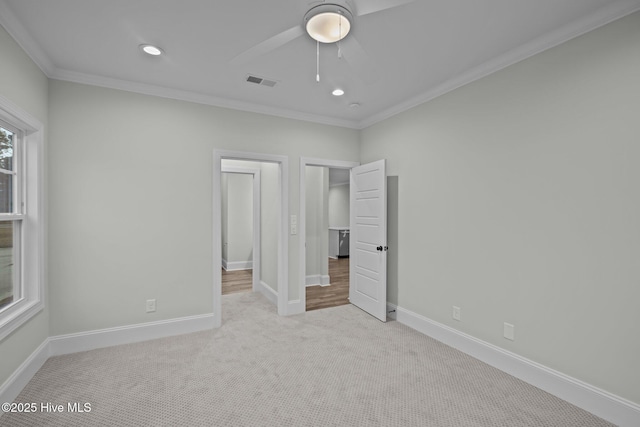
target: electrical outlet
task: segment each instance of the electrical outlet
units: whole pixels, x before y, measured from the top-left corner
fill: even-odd
[[[515,339],[515,325],[504,322],[504,328],[503,332],[504,338],[514,341]]]
[[[156,310],[156,299],[150,299],[146,301],[146,312],[148,313],[155,312]]]
[[[461,311],[460,307],[454,306],[453,307],[452,316],[454,320],[460,321],[461,319]]]

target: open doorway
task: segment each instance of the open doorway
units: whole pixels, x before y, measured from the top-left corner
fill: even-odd
[[[242,162],[224,159],[222,164],[221,185],[221,233],[222,295],[245,292],[257,291],[261,274],[260,264],[261,236],[261,169],[257,167],[250,167]]]
[[[215,327],[219,327],[222,322],[222,272],[226,263],[226,270],[242,269],[247,270],[251,266],[251,290],[259,292],[276,305],[279,314],[287,314],[288,288],[287,225],[286,216],[288,200],[288,173],[287,158],[283,156],[228,151],[214,150],[213,185],[213,306]],[[252,210],[252,228],[253,244],[249,250],[245,244],[234,244],[236,237],[229,235],[229,211],[224,212],[223,206],[224,192],[230,195],[229,180],[231,174],[253,175]],[[224,258],[236,256],[231,253],[236,249],[240,249],[240,260]],[[227,234],[223,237],[223,224],[226,220]],[[248,202],[245,198],[243,207],[247,209]],[[224,180],[228,181],[226,190],[224,184]]]
[[[304,306],[306,311],[332,307],[349,303],[349,275],[350,195],[349,187],[350,181],[350,169],[359,164],[354,162],[335,161],[320,159],[303,159],[301,160],[300,179],[301,184],[300,207],[300,223],[301,247],[300,255],[301,263],[301,294],[304,298]]]

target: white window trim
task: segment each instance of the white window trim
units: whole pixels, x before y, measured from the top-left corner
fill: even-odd
[[[0,340],[2,340],[44,308],[45,294],[45,235],[46,231],[45,222],[44,185],[44,161],[43,124],[7,99],[0,95],[0,119],[19,129],[23,132],[23,146],[22,155],[24,159],[21,166],[25,168],[24,181],[24,206],[21,217],[23,217],[21,267],[23,286],[21,299],[5,310],[0,313]]]

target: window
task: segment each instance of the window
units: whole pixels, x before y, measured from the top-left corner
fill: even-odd
[[[0,96],[0,339],[2,339],[38,312],[43,308],[44,270],[44,222],[42,184],[42,170],[40,161],[42,157],[42,124]]]
[[[20,234],[23,217],[22,212],[21,194],[23,178],[19,167],[20,157],[21,136],[19,131],[6,123],[0,121],[0,310],[2,310],[21,298],[22,285],[19,275],[20,269],[20,248],[21,238]]]

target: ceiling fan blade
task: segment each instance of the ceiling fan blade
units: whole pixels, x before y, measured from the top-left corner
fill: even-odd
[[[371,59],[355,37],[356,36],[350,34],[350,35],[341,41],[341,48],[343,57],[353,69],[359,78],[367,84],[371,84],[378,80],[379,76],[377,70],[377,68]]]
[[[229,62],[233,65],[237,65],[245,63],[269,52],[290,42],[304,34],[304,29],[299,25],[298,25],[282,32],[258,44],[238,55]]]
[[[365,15],[377,12],[396,7],[413,2],[414,0],[361,0],[357,2],[356,15],[359,16]]]

